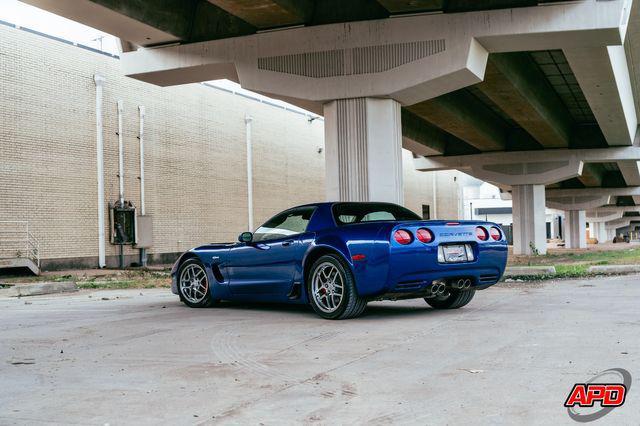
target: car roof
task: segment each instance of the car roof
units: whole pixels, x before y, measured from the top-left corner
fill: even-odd
[[[287,209],[284,211],[298,208],[306,207],[323,206],[331,206],[337,204],[341,204],[345,203],[352,204],[382,204],[397,205],[399,204],[389,202],[375,201],[331,201],[327,202],[310,203],[296,206]]]

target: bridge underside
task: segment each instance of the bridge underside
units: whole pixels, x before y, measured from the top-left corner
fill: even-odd
[[[636,52],[640,47],[640,1],[433,0],[257,0],[179,0],[126,2],[121,0],[26,0],[27,2],[110,33],[122,38],[124,74],[150,83],[166,86],[226,78],[239,82],[243,87],[297,104],[325,116],[328,198],[401,201],[402,180],[398,173],[401,146],[413,152],[418,170],[458,169],[514,193],[514,211],[535,210],[530,221],[515,217],[516,253],[545,252],[545,225],[539,210],[547,206],[566,210],[572,234],[570,246],[583,247],[588,212],[606,204],[613,208],[640,207],[640,157],[637,139],[640,77]]]

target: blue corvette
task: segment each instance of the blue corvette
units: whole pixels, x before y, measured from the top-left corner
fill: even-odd
[[[504,271],[507,258],[507,243],[499,226],[493,223],[473,221],[452,222],[442,221],[424,221],[404,207],[387,203],[332,202],[305,205],[289,209],[273,217],[253,233],[243,232],[236,243],[202,245],[185,253],[177,260],[172,270],[172,290],[189,307],[208,307],[225,300],[282,302],[311,305],[317,314],[326,319],[343,319],[357,317],[363,312],[368,301],[422,298],[433,308],[442,309],[460,308],[470,302],[477,290],[484,289],[498,282]]]

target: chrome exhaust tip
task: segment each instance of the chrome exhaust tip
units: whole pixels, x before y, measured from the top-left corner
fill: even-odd
[[[462,289],[464,286],[464,279],[459,279],[456,281],[452,280],[450,283],[451,287],[454,289]]]
[[[466,290],[470,288],[471,286],[471,281],[470,279],[466,279],[464,282],[464,286],[463,289]]]

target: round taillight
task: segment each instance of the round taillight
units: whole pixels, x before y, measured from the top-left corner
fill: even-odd
[[[487,240],[489,236],[485,228],[479,226],[479,227],[476,228],[476,235],[477,239],[481,241],[485,241]]]
[[[498,241],[502,238],[502,234],[500,230],[496,227],[491,227],[490,230],[490,235],[493,240]]]
[[[400,244],[405,245],[412,243],[412,236],[410,232],[406,230],[401,229],[394,232],[394,240]]]
[[[433,236],[430,230],[429,230],[425,228],[420,228],[416,231],[416,235],[417,239],[423,243],[429,243],[433,241]]]

